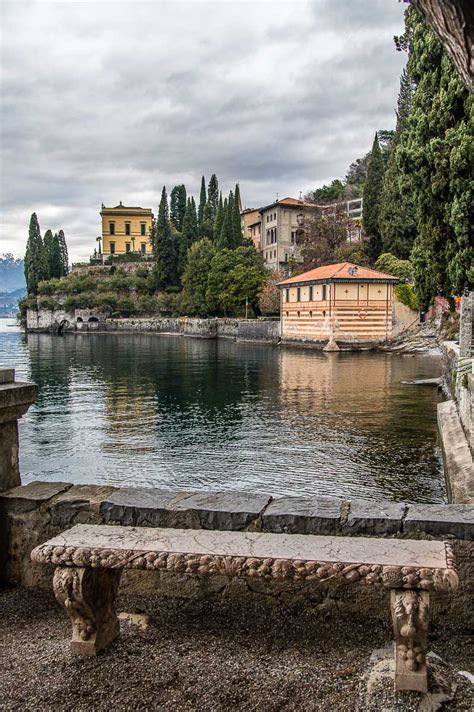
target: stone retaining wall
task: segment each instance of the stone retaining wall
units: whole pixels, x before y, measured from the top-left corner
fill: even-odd
[[[28,309],[27,314],[27,332],[57,332],[61,324],[64,332],[88,331],[140,333],[144,332],[174,334],[203,338],[227,338],[248,341],[260,341],[268,343],[278,343],[280,336],[280,323],[278,319],[264,319],[244,320],[225,318],[204,319],[183,317],[177,318],[156,316],[119,318],[106,318],[94,310],[87,310],[76,309],[73,315],[60,308],[55,310],[45,309]],[[93,324],[88,323],[89,317],[93,317]],[[87,311],[87,320],[83,315]],[[83,320],[78,323],[78,317]]]
[[[329,535],[451,539],[457,559],[461,584],[459,591],[452,597],[434,596],[434,616],[449,615],[453,622],[473,625],[472,599],[474,583],[473,541],[474,537],[474,506],[409,504],[318,497],[310,498],[289,497],[273,498],[269,495],[237,492],[181,492],[139,488],[116,488],[109,486],[73,485],[67,483],[34,482],[0,493],[0,523],[4,541],[9,541],[5,578],[8,583],[50,588],[52,570],[30,563],[30,552],[34,547],[77,523],[228,530],[244,530]],[[312,605],[328,598],[336,600],[348,608],[361,609],[386,618],[387,604],[384,592],[371,587],[353,586],[347,589],[330,586],[318,591],[309,584],[277,584],[260,581],[194,580],[171,574],[126,571],[122,580],[122,589],[136,592],[157,591],[165,595],[192,597],[221,592],[243,595],[263,595],[281,598],[290,606]]]

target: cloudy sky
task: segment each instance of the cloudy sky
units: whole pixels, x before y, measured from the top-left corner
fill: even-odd
[[[344,174],[349,163],[370,149],[375,129],[393,127],[399,76],[406,58],[395,50],[392,37],[402,31],[404,6],[395,0],[231,1],[150,2],[14,0],[0,0],[1,27],[0,204],[0,251],[23,256],[30,214],[36,210],[42,230],[64,228],[73,260],[88,258],[100,230],[99,205],[131,204],[156,209],[162,187],[184,182],[190,192],[198,193],[200,177],[216,172],[225,192],[239,180],[244,206],[258,206],[288,195],[293,196]]]

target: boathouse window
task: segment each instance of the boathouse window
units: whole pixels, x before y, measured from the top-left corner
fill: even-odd
[[[130,223],[125,223],[125,233],[126,235],[130,235]]]
[[[322,288],[322,299],[324,302],[327,298],[327,285],[323,285]]]
[[[289,312],[287,310],[286,312],[286,316],[288,317],[289,316]]]
[[[313,286],[310,286],[309,289],[309,301],[313,301]]]
[[[111,254],[115,254],[115,242],[110,242],[110,252]]]
[[[300,316],[300,312],[298,309],[297,313],[298,319]]]
[[[109,231],[111,235],[115,235],[115,224],[114,222],[110,222],[109,225]]]
[[[286,289],[285,292],[285,301],[288,302],[290,301],[289,293],[289,289]]]
[[[311,319],[313,315],[313,312],[310,310],[309,315]]]
[[[131,249],[131,243],[129,242],[127,242],[125,243],[126,253],[130,253]]]
[[[141,223],[141,235],[144,236],[145,236],[146,232],[146,225],[145,223]]]
[[[301,298],[301,290],[298,286],[297,291],[297,301],[300,302]]]

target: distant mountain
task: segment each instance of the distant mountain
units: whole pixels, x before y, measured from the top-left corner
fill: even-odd
[[[26,295],[26,288],[20,288],[10,292],[0,292],[0,317],[15,317],[18,311],[18,301]]]
[[[7,253],[0,256],[0,293],[10,293],[17,290],[26,288],[24,273],[24,263],[22,259],[16,258],[11,254]]]

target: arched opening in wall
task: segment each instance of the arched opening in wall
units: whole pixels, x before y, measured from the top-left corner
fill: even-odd
[[[82,317],[77,317],[76,323],[77,322],[78,324],[82,324],[83,322],[83,321]]]
[[[57,334],[60,335],[63,333],[64,328],[67,328],[69,325],[69,321],[65,319],[63,319],[60,323],[57,329]]]
[[[99,320],[97,317],[91,316],[88,320],[88,327],[91,329],[97,329],[99,324]]]

